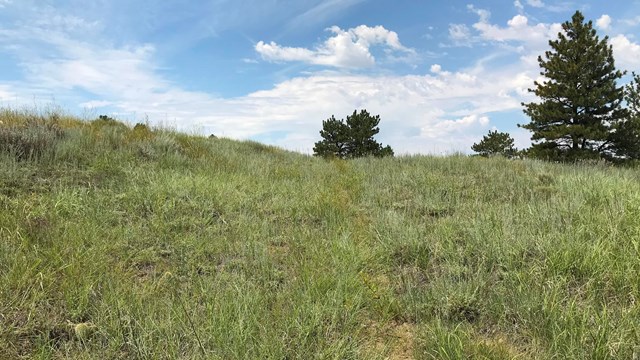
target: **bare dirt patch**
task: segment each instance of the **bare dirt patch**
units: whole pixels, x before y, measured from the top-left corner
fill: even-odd
[[[364,330],[367,336],[371,341],[368,352],[372,354],[385,354],[384,359],[391,360],[408,360],[414,358],[415,339],[416,325],[411,323],[391,321],[385,324],[378,323],[370,321],[364,325]]]

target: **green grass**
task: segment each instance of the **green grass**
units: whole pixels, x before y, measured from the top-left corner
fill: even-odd
[[[140,126],[134,129],[117,122],[83,122],[68,116],[5,109],[0,112],[0,283],[0,358],[147,359],[411,359],[632,359],[640,355],[640,171],[602,165],[564,165],[525,160],[417,156],[347,161],[326,161],[255,143],[192,136]]]

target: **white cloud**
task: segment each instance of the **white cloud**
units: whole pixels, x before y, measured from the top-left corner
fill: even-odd
[[[556,36],[562,29],[561,24],[549,24],[539,23],[531,26],[527,17],[521,14],[516,15],[507,21],[507,26],[503,27],[490,22],[491,13],[487,10],[477,8],[472,5],[468,5],[467,8],[479,17],[478,21],[471,26],[477,31],[477,35],[473,33],[465,24],[453,24],[449,25],[449,36],[455,46],[467,46],[480,41],[491,41],[503,43],[512,42],[523,42],[527,47],[520,50],[534,49],[539,50],[547,46],[548,40]]]
[[[526,0],[526,4],[529,6],[540,9],[543,9],[547,11],[565,13],[575,9],[575,3],[571,1],[566,1],[562,2],[558,1],[554,1],[552,5],[546,3],[540,0]],[[515,0],[514,5],[520,13],[524,12],[525,6],[521,0]]]
[[[450,24],[449,27],[449,35],[452,40],[457,41],[464,41],[469,40],[473,37],[472,36],[470,29],[464,24]]]
[[[434,64],[434,75],[386,76],[346,75],[327,73],[295,78],[279,83],[273,88],[234,98],[220,98],[209,94],[186,91],[167,82],[156,72],[149,54],[132,48],[128,54],[125,50],[105,49],[101,52],[96,49],[94,57],[57,62],[53,66],[33,66],[33,78],[46,79],[46,86],[51,89],[69,89],[70,84],[86,92],[93,93],[96,100],[83,103],[84,107],[95,108],[109,104],[120,114],[132,114],[132,121],[139,121],[145,113],[152,122],[161,121],[182,130],[193,130],[236,138],[260,138],[271,132],[287,133],[286,137],[269,140],[274,144],[295,150],[308,152],[317,140],[321,122],[332,114],[342,118],[357,109],[365,108],[382,117],[380,141],[390,144],[398,153],[417,152],[466,151],[475,138],[487,131],[489,113],[519,109],[523,97],[521,87],[530,85],[526,74],[518,74],[517,69],[483,70],[449,72]],[[132,66],[107,65],[123,57]],[[102,77],[95,74],[99,68],[107,72]]]
[[[540,8],[544,7],[546,5],[540,0],[527,0],[527,2],[530,6]]]
[[[43,29],[52,30],[57,30],[69,32],[80,31],[89,31],[99,26],[99,22],[90,22],[78,17],[71,15],[61,15],[47,12],[44,9],[46,16],[41,16],[35,21],[33,25]]]
[[[255,50],[261,55],[264,60],[277,62],[281,61],[285,62],[294,61],[304,62],[316,65],[322,65],[343,68],[361,68],[374,66],[376,61],[370,50],[374,46],[380,45],[390,52],[394,51],[409,54],[415,54],[414,50],[405,47],[400,43],[397,33],[388,30],[381,26],[371,27],[364,25],[344,31],[335,25],[329,29],[334,35],[328,39],[320,46],[312,50],[306,48],[284,47],[274,42],[266,43],[260,40],[255,46]]]
[[[0,106],[4,106],[5,104],[3,103],[12,101],[16,96],[16,94],[12,92],[8,85],[0,85]]]
[[[609,15],[603,14],[596,22],[596,26],[601,29],[604,30],[608,30],[610,27],[612,19],[611,18]]]
[[[76,88],[89,89],[93,92],[100,95],[118,95],[123,96],[143,92],[150,92],[167,86],[166,82],[157,78],[154,73],[156,67],[150,62],[155,50],[151,45],[144,45],[135,47],[111,48],[95,47],[89,44],[72,42],[68,44],[69,48],[65,48],[58,58],[43,58],[35,59],[23,63],[29,77],[33,81],[50,88],[60,88],[72,90]]]
[[[528,24],[528,18],[522,15],[517,15],[510,19],[507,23],[509,27],[514,28],[522,28],[527,26]]]
[[[309,152],[317,139],[322,121],[333,114],[341,118],[358,109],[364,108],[382,117],[380,141],[393,147],[397,153],[417,152],[468,151],[471,144],[485,133],[495,112],[521,110],[520,101],[530,101],[525,89],[531,86],[537,70],[518,64],[497,67],[487,66],[481,61],[466,70],[447,71],[439,64],[432,65],[431,73],[422,75],[352,75],[328,72],[309,74],[280,82],[272,88],[233,98],[223,98],[207,93],[186,90],[166,79],[156,62],[157,54],[154,45],[134,44],[117,46],[109,43],[77,40],[76,32],[64,26],[45,31],[40,27],[0,32],[0,45],[9,45],[17,41],[24,46],[13,50],[28,75],[28,86],[55,94],[58,99],[90,108],[108,106],[125,120],[139,121],[148,116],[151,123],[163,123],[178,129],[238,138],[270,139],[270,143],[294,150]],[[346,47],[361,46],[366,60],[372,46],[383,46],[387,51],[408,53],[395,34],[383,28],[363,26],[345,31],[334,27],[332,37],[319,48],[295,50],[264,43],[266,56],[304,61],[323,61],[334,66],[355,64],[339,54],[352,54],[338,46],[343,39]],[[8,96],[19,96],[31,100],[32,93],[12,89],[5,91]],[[511,25],[531,26],[521,20],[515,19]],[[272,133],[285,133],[284,137],[269,136]]]
[[[490,122],[488,116],[480,116],[476,114],[473,114],[462,118],[454,120],[445,120],[431,126],[426,126],[421,129],[421,134],[426,137],[432,139],[457,133],[462,133],[471,128],[477,127],[482,128],[487,127]]]
[[[106,107],[112,105],[113,103],[109,101],[99,100],[91,100],[93,101],[84,102],[79,104],[80,107],[89,109],[100,108]]]
[[[478,21],[472,24],[472,30],[466,24],[450,24],[449,29],[449,37],[452,41],[452,46],[471,46],[478,43],[487,44],[487,42],[493,42],[501,45],[503,51],[510,47],[510,51],[515,51],[521,54],[533,51],[537,53],[547,48],[549,39],[556,38],[558,33],[562,31],[562,25],[558,23],[549,24],[543,23],[531,24],[528,17],[521,13],[514,16],[506,22],[506,26],[502,26],[490,22],[491,13],[485,9],[479,9],[472,5],[467,6],[469,11],[474,13],[479,17]],[[515,3],[516,7],[523,4],[518,0]],[[513,48],[512,43],[520,43]]]
[[[634,27],[640,24],[640,16],[635,16],[637,17],[626,19],[624,19],[620,21],[626,25]]]
[[[629,70],[633,70],[635,71],[640,70],[640,45],[630,40],[624,35],[618,35],[610,39],[610,43],[613,49],[617,67]]]
[[[261,55],[263,59],[273,61],[303,61],[308,62],[313,60],[315,52],[304,48],[282,47],[274,42],[266,43],[259,41],[255,46],[255,50]]]
[[[6,6],[6,5],[10,5],[12,2],[12,0],[0,0],[0,8],[2,8]]]
[[[524,7],[520,0],[516,0],[514,1],[514,5],[521,13],[524,9]]]
[[[470,4],[471,5],[467,5],[467,9],[472,12],[476,13],[480,18],[481,23],[482,22],[488,22],[491,15],[490,11],[483,9],[476,8],[475,6]]]
[[[472,26],[479,32],[482,39],[499,42],[507,42],[512,41],[525,43],[528,48],[537,50],[547,47],[548,40],[556,37],[558,33],[562,31],[562,26],[558,23],[551,24],[539,23],[534,25],[530,25],[527,17],[519,14],[509,20],[506,27],[502,27],[488,22],[486,16],[480,16],[480,20]]]

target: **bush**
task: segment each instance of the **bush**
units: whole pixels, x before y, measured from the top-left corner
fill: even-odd
[[[361,110],[360,112],[354,111],[352,115],[346,117],[346,121],[342,120],[338,120],[333,116],[323,122],[323,129],[319,132],[323,140],[315,143],[314,148],[314,155],[329,158],[356,158],[369,156],[382,157],[394,155],[393,149],[389,146],[384,147],[373,138],[379,131],[378,125],[380,121],[380,115],[372,116],[365,110]]]
[[[91,122],[92,126],[96,127],[109,126],[114,126],[121,125],[122,123],[113,118],[110,117],[106,115],[99,115],[99,117]]]
[[[134,127],[132,131],[129,135],[129,139],[132,140],[137,141],[153,139],[154,135],[152,131],[147,124],[137,123]]]
[[[510,157],[517,155],[517,150],[514,146],[514,141],[508,133],[503,133],[496,131],[489,131],[488,135],[484,136],[482,140],[478,143],[474,143],[472,146],[472,150],[476,152],[481,156],[487,157],[496,155],[500,155]]]
[[[108,116],[104,115],[100,115],[98,118],[90,122],[91,129],[95,135],[105,131],[105,129],[114,129],[119,132],[123,132],[132,130],[126,124]]]

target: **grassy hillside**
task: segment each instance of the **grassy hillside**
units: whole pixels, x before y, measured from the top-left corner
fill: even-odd
[[[0,358],[147,359],[165,358],[248,359],[630,359],[640,355],[640,171],[596,165],[560,165],[537,162],[461,157],[406,157],[344,161],[326,161],[255,143],[197,137],[139,126],[133,129],[108,118],[88,123],[64,116],[4,110],[0,114]]]

